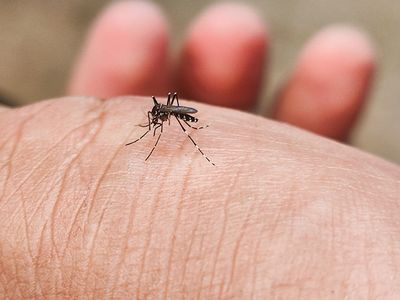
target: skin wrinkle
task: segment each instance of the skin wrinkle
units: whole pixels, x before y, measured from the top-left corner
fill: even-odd
[[[137,279],[138,284],[136,292],[136,296],[140,298],[141,296],[141,289],[144,270],[144,266],[145,268],[147,254],[149,250],[150,244],[152,239],[154,222],[157,209],[158,209],[160,203],[163,187],[165,184],[163,180],[160,185],[154,201],[154,204],[152,208],[149,227],[148,237],[147,237],[142,257],[142,263],[139,270],[139,276],[138,281]],[[170,167],[168,166],[165,170],[161,177],[161,178],[165,178],[167,173],[168,173]],[[169,163],[170,165],[172,161],[170,159]]]
[[[3,248],[1,248],[0,247],[1,252],[1,256],[0,257],[3,257],[6,262],[10,261],[12,258],[9,257],[4,254]],[[14,272],[12,275],[12,280],[9,281],[8,285],[10,285],[15,281],[17,281],[16,273]],[[8,271],[10,269],[6,269],[4,266],[2,260],[1,263],[1,270],[4,270],[4,272],[1,272],[0,274],[6,276],[5,271]],[[11,244],[10,240],[5,237],[2,241],[4,245],[6,240],[9,244]],[[13,270],[7,273],[12,273],[16,268],[17,267],[13,266]],[[14,251],[12,251],[12,253],[10,256],[14,257]],[[7,286],[6,282],[5,284],[4,282],[4,286]],[[14,286],[10,289],[14,290]],[[9,290],[8,288],[7,290]],[[1,247],[1,244],[0,246]]]
[[[367,285],[366,291],[366,295],[365,295],[369,300],[373,294],[371,293],[372,289],[371,284],[371,272],[369,266],[370,263],[368,255],[367,255],[369,251],[368,251],[370,246],[368,242],[365,242],[363,246],[364,246],[362,258],[363,260],[363,265],[365,268]],[[366,230],[367,230],[367,228],[363,229]]]
[[[210,282],[210,286],[208,292],[210,295],[213,284],[214,278],[216,273],[216,269],[218,261],[219,253],[220,255],[223,240],[225,235],[227,223],[228,209],[229,202],[230,196],[228,192],[226,192],[225,195],[224,199],[223,214],[223,224],[220,237],[218,241],[216,251],[212,273]],[[237,177],[237,173],[235,177],[233,177],[233,182],[236,183]],[[201,286],[203,285],[203,279],[201,282]],[[200,287],[200,292],[201,292],[202,288]],[[201,297],[201,293],[200,293],[199,298]],[[232,184],[228,186],[233,186]]]
[[[204,279],[207,275],[208,274],[204,272],[204,268],[205,264],[201,264],[200,266],[199,275],[198,283],[195,285],[198,291],[197,294],[197,299],[200,299],[201,295],[202,292],[208,288],[209,288],[209,286],[203,284],[204,280]],[[207,234],[202,234],[201,237],[200,241],[200,245],[199,250],[202,250],[203,248],[205,236]],[[198,261],[200,261],[206,257],[203,252],[201,252],[198,257]],[[205,232],[207,232],[208,228],[207,228]],[[208,254],[207,252],[206,255]]]
[[[336,203],[335,201],[333,204]]]
[[[391,165],[383,159],[361,151],[361,150],[330,140],[328,141],[339,146],[341,151],[330,151],[330,149],[325,147],[317,148],[313,147],[300,140],[296,140],[301,147],[296,149],[308,154],[309,157],[319,158],[320,161],[324,161],[326,165],[323,167],[342,170],[347,169],[357,175],[367,175],[373,179],[383,179],[373,173],[378,172],[382,172],[382,166],[384,166],[385,174],[383,178],[387,177],[387,171],[393,171],[394,178],[398,173],[398,171],[394,169],[394,165]],[[361,164],[359,158],[354,155],[357,154],[367,157],[373,158],[375,163],[371,165]],[[314,159],[312,163],[316,163]],[[393,179],[399,182],[400,180]],[[325,139],[322,136],[321,139]],[[306,162],[303,159],[302,162]]]
[[[59,251],[57,250],[57,246],[54,233],[56,227],[55,223],[56,219],[55,214],[59,208],[61,195],[64,190],[65,186],[65,181],[74,163],[80,156],[90,144],[90,142],[94,140],[101,130],[102,126],[102,121],[104,117],[104,113],[102,110],[99,115],[96,119],[99,120],[99,126],[95,131],[92,136],[87,139],[87,143],[83,144],[82,148],[78,151],[69,164],[65,171],[60,184],[60,188],[58,193],[50,215],[51,224],[50,225],[50,233],[53,249],[56,255],[57,260],[61,265],[64,255],[60,258]],[[61,253],[65,254],[67,248],[64,248]],[[62,276],[62,274],[59,275]],[[56,292],[57,294],[57,289]]]
[[[74,217],[72,222],[70,223],[73,224],[77,224],[79,213],[81,211],[87,200],[87,198],[89,196],[89,192],[88,192],[86,197],[82,199],[80,206],[79,206],[74,214]],[[73,225],[71,225],[67,235],[67,240],[66,245],[64,249],[64,251],[62,255],[63,261],[66,254],[66,252],[69,246],[69,244],[72,239],[71,237],[73,229]],[[80,226],[79,228],[81,228]]]
[[[182,273],[182,279],[181,284],[184,285],[184,280],[185,282],[186,275],[189,259],[191,254],[194,241],[196,237],[197,232],[199,227],[200,213],[198,213],[197,212],[196,217],[195,225],[190,235],[191,237],[188,249],[187,254],[184,260],[185,262],[182,267],[183,268]],[[200,203],[199,203],[197,207],[196,211],[199,211]],[[184,189],[186,189],[186,187],[184,184]]]
[[[54,230],[55,226],[54,223],[56,218],[55,217],[55,210],[56,212],[58,206],[57,201],[59,204],[59,196],[61,195],[63,183],[67,177],[67,175],[69,171],[72,167],[73,162],[75,161],[84,150],[86,148],[90,145],[90,141],[94,139],[97,134],[101,129],[100,125],[95,132],[93,136],[91,136],[88,140],[78,152],[68,165],[68,166],[62,177],[61,184],[61,188],[59,193],[57,194],[56,201],[53,207],[50,217],[51,222],[50,227],[50,234],[53,248],[51,250],[55,252],[59,267],[60,270],[61,268],[62,260],[65,255],[66,248],[61,251],[64,254],[60,256],[59,252],[57,248],[54,236]],[[94,118],[96,119],[90,120],[92,121],[85,124],[84,123],[85,126],[80,126],[77,128],[85,127],[87,125],[89,125],[99,118]],[[62,278],[62,274],[60,274],[61,278],[59,278],[60,281]],[[55,290],[56,295],[58,293],[56,289]],[[73,131],[70,131],[68,135],[72,132]],[[53,183],[53,185],[55,184],[57,183]]]
[[[184,198],[185,192],[187,189],[187,184],[191,174],[191,168],[188,169],[188,170],[183,176],[184,179],[182,185],[182,190],[180,194],[179,201],[177,206],[178,212],[177,210],[176,220],[172,234],[172,237],[170,253],[168,260],[167,267],[167,272],[165,288],[163,296],[166,299],[168,296],[168,292],[170,280],[170,274],[172,266],[172,260],[174,253],[175,243],[182,211],[184,204]]]
[[[353,177],[355,177],[358,175],[366,178],[367,179],[372,179],[384,182],[384,183],[388,182],[388,177],[386,176],[380,176],[371,172],[368,172],[363,170],[359,171],[358,169],[347,167],[331,166],[329,165],[325,167],[332,170],[335,170],[344,171],[348,173],[351,173],[356,176]],[[395,182],[400,183],[400,180],[395,180]]]
[[[90,142],[94,140],[101,130],[102,126],[102,121],[104,117],[104,112],[100,112],[99,116],[94,119],[89,123],[88,121],[87,125],[89,125],[95,121],[99,121],[99,126],[94,131],[93,135],[89,136],[86,140],[87,140],[72,158],[69,162],[66,169],[61,177],[60,188],[58,192],[52,209],[50,215],[51,224],[50,225],[52,241],[54,249],[58,257],[59,257],[57,248],[54,237],[55,219],[56,221],[55,212],[59,209],[60,205],[60,199],[61,195],[65,188],[65,181],[72,168],[74,164],[80,156],[86,149],[90,144]]]
[[[113,161],[121,149],[122,147],[121,145],[115,152],[107,164],[105,170],[100,174],[102,174],[97,183],[94,192],[93,199],[95,200],[100,185],[104,178],[106,174],[108,175],[107,171],[111,166],[112,161]],[[98,232],[100,228],[101,222],[97,224],[95,233],[91,243],[91,247],[90,253],[88,257],[89,261],[88,266],[88,271],[86,277],[86,283],[90,274],[90,266],[92,263],[92,259],[94,256],[95,239],[96,239]],[[79,213],[82,209],[84,207],[85,199],[84,199],[81,204],[76,213],[72,224],[76,223]],[[105,102],[101,99],[96,99],[101,102],[102,111],[101,115],[101,119],[104,119],[105,114],[104,111]],[[102,213],[100,217],[100,222],[104,215],[105,208],[106,204],[104,203]],[[93,205],[91,205],[88,211],[87,220],[91,214],[92,209]],[[70,235],[73,226],[71,226],[68,236],[70,237]],[[82,230],[83,232],[87,231],[85,225]],[[67,243],[64,252],[65,253],[67,247],[69,243]],[[92,204],[95,201],[91,201]],[[89,222],[84,223],[84,225]],[[85,291],[87,289],[87,285],[86,287]]]
[[[30,260],[31,266],[35,269],[34,265],[35,257],[34,257],[30,242],[29,241],[29,228],[26,211],[25,202],[23,192],[22,190],[20,191],[21,195],[21,199],[23,215],[24,227],[24,231],[26,239],[26,244],[29,256],[30,256]],[[35,276],[37,273],[33,270]],[[35,294],[36,292],[36,285],[35,287]],[[40,289],[42,292],[41,286]]]
[[[251,218],[250,218],[253,214],[254,209],[256,205],[257,201],[254,201],[251,206],[247,213],[246,217],[240,229],[238,238],[236,241],[232,257],[232,265],[229,279],[227,280],[228,284],[226,291],[227,292],[230,290],[233,284],[234,280],[238,255],[241,244],[243,240],[244,234],[249,225]],[[222,289],[223,285],[221,285],[219,297],[220,299],[222,296]]]
[[[19,124],[24,125],[29,121],[33,119],[36,115],[36,113],[40,110],[46,110],[52,103],[49,103],[42,109],[39,107],[41,106],[37,105],[40,109],[36,110],[34,110],[32,109],[36,106],[32,105],[28,115],[19,122]],[[14,136],[16,131],[18,131],[20,126],[19,125],[15,131],[11,131],[9,135],[4,139],[5,141],[0,147],[0,151],[2,150],[4,145],[7,144],[7,143],[12,136]],[[7,116],[9,115],[9,111],[7,111]],[[20,108],[19,111],[23,110],[23,108]],[[17,112],[17,110],[13,109],[14,112]],[[14,125],[11,129],[15,129]],[[1,124],[0,122],[0,128],[2,128]],[[2,120],[0,117],[0,121]]]
[[[125,146],[121,144],[114,153],[110,159],[107,163],[105,168],[102,174],[97,183],[94,191],[93,198],[89,207],[88,212],[86,219],[88,221],[83,224],[90,224],[89,219],[90,215],[91,215],[95,200],[100,187],[109,169],[110,169],[113,162],[122,148]],[[88,280],[90,273],[92,262],[92,260],[94,257],[95,240],[97,236],[100,226],[97,226],[95,234],[92,239],[93,240],[89,241],[90,247],[89,245],[90,249],[88,260],[88,269],[86,277],[86,284],[85,293],[87,293],[88,281]],[[83,231],[85,236],[89,234],[85,234],[86,225],[85,227],[84,225]]]
[[[47,224],[47,220],[41,231],[41,233],[39,237],[39,241],[37,259],[42,256],[41,255],[43,246],[43,241],[46,228]],[[40,279],[39,281],[38,279],[40,278],[39,273],[39,268],[37,267],[34,269],[35,280],[38,280],[38,283],[40,286],[40,290],[42,295],[43,295],[43,291],[41,283]],[[38,262],[36,262],[36,266],[37,266],[38,266]]]
[[[11,253],[14,263],[15,271],[14,269],[15,277],[15,281],[16,281],[14,289],[14,293],[11,298],[13,299],[15,294],[18,293],[20,298],[26,298],[24,294],[23,296],[23,292],[20,286],[21,286],[21,283],[19,279],[18,281],[18,278],[22,278],[19,274],[17,261],[18,261],[15,253],[13,252]]]
[[[23,209],[25,217],[26,229],[27,230],[27,226],[28,226],[26,222],[27,220],[26,213],[25,202],[23,201],[22,200],[23,204]],[[30,256],[33,257],[32,251],[30,250]],[[27,241],[31,240],[29,239],[27,235]],[[30,249],[30,246],[28,244],[28,248]],[[33,261],[32,259],[32,263],[33,265]],[[49,104],[47,107],[50,106]],[[34,172],[33,170],[31,173]],[[17,188],[16,192],[18,190]],[[24,199],[24,197],[21,198]],[[44,158],[43,161],[45,160]],[[31,223],[30,221],[29,224]],[[25,233],[28,234],[27,232]],[[33,219],[33,216],[32,217]]]
[[[111,297],[112,298],[114,297],[114,293],[117,287],[117,283],[119,279],[121,270],[122,270],[122,265],[124,261],[124,256],[122,251],[120,257],[120,262],[118,263],[119,267],[116,268],[117,272],[116,270],[117,275],[112,277],[116,278],[112,288]],[[128,248],[127,247],[129,237],[131,233],[131,229],[133,229],[133,221],[135,220],[130,218],[129,221],[132,224],[128,224],[127,227],[125,239],[125,245],[124,249]],[[128,136],[125,140],[125,141],[124,146],[130,138],[131,134],[134,129],[132,129],[132,130]],[[140,192],[143,188],[139,188],[139,192],[137,194],[137,198],[140,198]],[[139,185],[143,185],[143,181],[141,178],[140,181]],[[132,201],[131,212],[132,213],[133,206],[133,202]],[[146,178],[145,173],[142,178]],[[140,280],[137,281],[140,282]]]
[[[388,256],[389,252],[386,247],[382,249],[377,249],[378,245],[382,242],[381,237],[376,240],[367,239],[364,243],[364,254],[362,263],[365,267],[368,275],[366,279],[368,287],[368,294],[371,295],[380,296],[377,291],[379,286],[382,285],[382,280],[377,275],[382,269],[384,266],[385,271],[381,272],[387,272],[387,269],[391,267],[395,262]],[[368,237],[368,232],[374,231],[378,226],[375,226],[376,221],[380,222],[374,219],[374,212],[366,211],[364,214],[366,219],[372,221],[365,224],[364,230],[364,235]],[[392,240],[390,234],[385,240],[386,242],[389,238],[388,245],[392,245]],[[397,245],[393,245],[393,249],[399,248],[399,244],[397,241]],[[380,269],[373,267],[379,265]]]
[[[0,197],[0,203],[2,203],[3,202],[3,198],[5,194],[10,174],[11,174],[12,166],[12,159],[14,156],[17,150],[18,142],[21,138],[23,129],[27,122],[33,119],[33,114],[22,121],[13,134],[15,137],[15,141],[12,147],[8,160],[4,166],[8,166],[7,170],[7,174],[5,179],[4,182],[4,188],[2,193]],[[4,202],[7,202],[7,198]],[[3,167],[0,170],[1,171]],[[2,208],[1,206],[0,209]]]
[[[5,205],[7,201],[3,201],[4,196],[6,192],[6,190],[10,176],[12,168],[12,164],[11,162],[14,155],[16,151],[18,143],[18,137],[20,137],[22,135],[19,133],[21,129],[22,130],[20,126],[18,126],[17,132],[18,133],[14,135],[16,136],[15,141],[11,150],[11,153],[8,160],[4,165],[4,167],[7,166],[7,172],[6,177],[4,181],[2,192],[0,196],[0,203],[4,204],[0,207],[0,209]],[[3,168],[3,165],[0,169],[1,172]]]
[[[250,299],[254,299],[254,294],[256,291],[258,263],[259,259],[259,254],[261,249],[261,245],[264,240],[264,235],[267,230],[269,225],[273,226],[268,230],[273,238],[277,234],[275,233],[282,215],[282,209],[285,207],[282,205],[278,205],[278,211],[274,214],[275,216],[274,220],[272,225],[263,218],[262,221],[262,225],[260,231],[256,236],[258,237],[255,242],[254,252],[253,257],[253,272],[251,272],[252,278],[251,283],[252,281],[252,286],[250,294]],[[254,144],[257,148],[263,147],[262,146],[261,140],[255,137],[253,138]],[[264,253],[267,251],[264,249]]]
[[[74,220],[72,223],[72,224],[76,223],[76,221],[78,217],[79,213],[83,207],[85,202],[85,199],[84,199],[78,209],[75,215]],[[95,238],[97,237],[98,231],[100,227],[101,226],[99,226],[95,233]],[[102,219],[103,214],[105,210],[105,203],[103,206],[103,212],[101,218]],[[99,181],[98,184],[96,186],[95,191],[96,191],[99,185]],[[132,134],[133,128],[132,130],[128,135],[128,136]],[[72,231],[72,227],[71,225],[70,232]],[[116,151],[117,154],[120,149]],[[105,172],[103,172],[103,175],[105,175]],[[68,237],[70,237],[70,234],[68,234]],[[66,239],[69,241],[70,239],[71,238]],[[66,246],[67,248],[68,244],[68,242]],[[95,193],[94,197],[96,195]],[[102,102],[104,102],[103,100]],[[121,146],[120,148],[122,148]],[[109,172],[108,174],[110,174]],[[65,256],[65,253],[64,254]]]
[[[129,217],[127,224],[126,230],[125,231],[126,233],[124,239],[124,245],[122,250],[120,254],[119,261],[116,268],[116,274],[113,275],[114,280],[114,284],[112,284],[113,288],[112,289],[110,298],[113,299],[115,290],[117,288],[124,262],[127,257],[127,254],[123,252],[127,252],[128,244],[129,239],[131,235],[131,232],[134,226],[133,226],[136,214],[136,208],[137,204],[135,202],[132,198],[131,203]],[[140,188],[137,194],[137,199],[140,199],[141,192]],[[118,153],[120,149],[121,151],[122,146],[118,149]],[[143,180],[140,180],[141,182],[138,184],[141,185]],[[98,232],[99,231],[96,231],[96,237]]]
[[[201,234],[199,244],[199,254],[195,257],[191,257],[190,255],[192,251],[194,241],[197,236],[198,229],[200,224],[205,224],[204,222],[200,222],[200,213],[197,214],[196,222],[195,226],[192,232],[192,238],[189,246],[188,253],[186,256],[185,260],[185,264],[183,265],[182,278],[183,281],[186,277],[187,279],[186,273],[188,261],[192,259],[196,262],[197,261],[198,262],[205,258],[202,251],[203,249],[205,234]],[[201,283],[200,286],[197,282],[192,285],[197,288],[197,295],[198,297],[201,290]],[[204,271],[204,267],[205,263],[200,265],[200,270],[197,272],[200,274],[204,274],[203,269]],[[202,207],[200,202],[199,200],[198,205],[198,207],[194,210],[201,212],[201,207]],[[199,276],[201,280],[196,280],[201,282],[203,281],[202,277],[204,276]],[[183,286],[184,290],[186,291],[186,286]],[[208,228],[206,228],[205,231],[206,233]]]
[[[197,296],[199,300],[200,296],[202,289],[202,284],[204,277],[205,274],[204,269],[204,265],[206,264],[201,264],[200,270],[199,274],[203,274],[201,275],[200,284],[198,288],[198,291]],[[200,249],[201,249],[205,248],[203,247],[205,236],[205,234],[204,233],[201,237],[200,244]],[[203,253],[202,252],[200,258],[204,258],[205,257]],[[197,288],[197,285],[196,286]]]
[[[12,167],[11,162],[13,157],[17,150],[18,141],[20,140],[24,126],[30,121],[33,120],[36,115],[37,114],[31,114],[23,120],[18,127],[15,134],[16,138],[9,160],[9,169],[7,177],[5,181],[5,185],[6,187],[7,183]],[[25,226],[25,230],[24,231],[26,235],[27,247],[29,256],[31,257],[31,263],[33,266],[34,260],[33,252],[32,250],[29,241],[28,224],[25,204],[24,197],[21,198],[23,217]],[[0,199],[2,199],[5,193],[5,186],[2,195]],[[51,105],[50,104],[46,106],[45,105],[45,109],[49,107]],[[11,198],[12,197],[10,197],[3,202],[7,202],[7,200]],[[14,218],[11,215],[10,219]],[[16,189],[15,192],[17,191]]]
[[[113,283],[111,283],[111,295],[109,296],[112,300],[114,298],[114,294],[117,288],[122,286],[123,285],[118,285],[118,281],[120,277],[120,271],[121,271],[123,267],[122,263],[124,260],[123,252],[124,250],[127,254],[128,252],[128,243],[129,235],[127,232],[125,241],[126,241],[124,248],[123,246],[123,251],[121,251],[121,262],[120,262],[118,267],[116,267],[117,277],[113,274],[108,277],[115,278]],[[130,215],[130,221],[131,219],[133,225],[135,218],[131,217],[136,215],[136,206],[134,206],[135,201],[132,201],[130,212],[129,217]],[[100,217],[99,224],[99,225],[102,224],[103,218],[107,209],[107,208],[104,204],[102,208],[102,213]],[[107,283],[105,288],[98,288],[99,290],[101,289],[105,290],[104,289],[108,290],[109,282],[112,280],[108,279]],[[129,199],[129,195],[126,191],[124,188],[126,199]],[[113,195],[115,191],[114,189],[110,196],[111,200]],[[100,230],[96,230],[96,238],[97,240],[97,235],[99,231]],[[129,227],[127,225],[127,228],[132,228],[134,227],[132,225]],[[126,284],[126,289],[128,289],[128,284]],[[95,282],[95,287],[97,290],[96,284]],[[140,191],[138,194],[140,195]],[[129,232],[131,233],[130,229]]]
[[[119,264],[118,262],[119,267],[115,269],[117,269],[117,276],[119,279],[121,268],[122,270],[122,264],[123,258],[122,253],[121,251],[120,262]],[[115,289],[117,288],[117,280],[113,280],[116,282],[112,285],[113,287],[111,293],[111,298],[115,297],[114,296]],[[143,184],[143,179],[141,179],[147,177],[145,176],[140,179],[139,180],[139,186]],[[131,215],[133,210],[134,212],[134,203],[132,200],[131,209]],[[139,189],[137,199],[139,199],[141,194],[141,189]],[[132,223],[130,227],[132,230],[133,226],[133,220],[132,218]],[[125,238],[128,239],[128,233]],[[126,241],[125,245],[127,245],[127,239]],[[127,227],[128,229],[130,228],[128,227]],[[112,276],[115,277],[115,276],[116,275]],[[125,247],[126,250],[126,246]]]
[[[336,250],[336,245],[337,241],[336,230],[337,227],[334,225],[336,224],[335,219],[336,213],[334,203],[331,207],[330,213],[331,221],[330,219],[330,224],[332,231],[331,230],[330,249],[331,253],[337,253]],[[336,258],[335,256],[332,260],[336,263]],[[338,212],[341,213],[341,211]]]
[[[26,212],[25,201],[22,199],[26,199],[23,197],[21,197],[23,209],[25,223],[25,227],[26,239],[28,243],[28,250],[29,254],[32,259],[31,261],[33,266],[34,264],[35,266],[34,261],[36,261],[32,258],[34,257],[33,252],[29,243],[29,238],[28,228],[30,225],[34,217],[34,215],[32,215],[31,220],[27,221],[27,217]],[[57,255],[57,251],[56,246],[53,238],[53,246],[56,253]],[[35,211],[40,207],[42,200],[37,207],[37,208]],[[45,199],[44,195],[41,199]],[[68,133],[70,134],[72,131]],[[58,260],[60,263],[59,259]],[[38,280],[37,282],[39,282]]]
[[[229,190],[228,189],[224,196],[224,209],[223,226],[221,234],[217,245],[216,252],[216,256],[214,262],[211,279],[210,282],[209,294],[211,294],[211,290],[213,286],[214,282],[214,278],[216,273],[216,270],[223,241],[225,237],[228,217],[228,207],[230,202],[229,200],[231,195]],[[231,182],[228,186],[233,186],[233,187],[237,186],[237,180],[238,182],[240,172],[238,171],[234,173]]]
[[[20,126],[18,126],[15,131],[12,131],[8,136],[4,138],[4,142],[1,144],[0,145],[0,152],[2,151],[9,142],[11,140],[12,140],[18,130],[20,130]],[[0,167],[0,171],[2,170],[5,165],[7,165],[8,162],[7,162],[1,166]]]
[[[8,287],[6,274],[3,273],[5,272],[0,272],[1,280],[1,285],[3,289],[3,293],[5,296],[5,298],[11,298],[7,295],[9,294],[9,290]],[[0,243],[0,257],[4,257],[3,251],[2,248],[2,243]],[[3,262],[0,258],[0,270],[5,270],[5,268],[3,264]]]
[[[63,261],[66,255],[66,252],[72,239],[73,230],[74,224],[77,224],[79,215],[79,213],[82,209],[82,208],[87,201],[90,192],[90,188],[88,188],[84,197],[82,197],[82,199],[81,203],[77,208],[73,215],[74,216],[72,220],[71,225],[67,231],[66,238],[66,244],[63,251],[61,256],[62,258]]]
[[[200,283],[200,287],[199,285],[198,291],[196,297],[196,299],[200,300],[201,298],[201,294],[203,290],[203,284],[204,278],[203,267],[201,271],[201,274],[202,272]]]
[[[30,225],[36,212],[39,208],[43,202],[45,198],[45,197],[44,193],[42,197],[38,199],[39,202],[37,206],[34,211],[33,210],[32,216],[29,221],[29,223]],[[64,139],[69,135],[76,130],[88,125],[88,124],[92,123],[93,120],[91,120],[91,121],[84,124],[78,127],[77,127],[70,131],[65,135],[64,135],[62,139]],[[36,182],[35,184],[29,192],[28,194],[35,190],[35,187],[39,184],[43,182],[45,180],[49,178],[47,177],[43,177],[43,178]],[[63,140],[59,140],[55,146],[50,148],[47,153],[48,154],[46,157],[51,154],[49,153],[56,148],[62,141]],[[55,184],[55,180],[53,180],[53,184],[49,185],[52,186]]]
[[[268,223],[264,221],[260,231],[256,236],[258,236],[258,238],[255,244],[255,248],[253,257],[254,257],[253,261],[253,265],[252,280],[251,279],[252,285],[250,299],[254,299],[254,294],[256,290],[257,276],[257,269],[258,263],[257,265],[260,250],[261,248],[261,241],[263,241],[264,237],[264,233],[265,233],[268,227]],[[282,206],[279,209],[276,219],[277,220],[281,219],[280,218]],[[277,221],[274,221],[275,225],[274,227],[276,228]]]
[[[39,161],[36,165],[33,166],[27,176],[24,177],[21,182],[8,197],[7,199],[6,197],[6,201],[10,199],[22,186],[24,184],[29,180],[34,172],[46,161],[50,154],[50,151],[54,149],[61,143],[62,143],[65,137],[64,135],[64,137],[57,141],[56,144],[48,149],[46,154],[43,159]],[[46,106],[49,107],[50,105]],[[75,129],[71,130],[74,131]]]
[[[282,199],[289,205],[279,205],[278,208],[279,209],[274,220],[271,224],[265,223],[265,230],[270,226],[272,228],[268,230],[268,234],[272,239],[276,239],[276,237],[280,235],[276,234],[279,225],[281,225],[280,220],[283,220],[284,214],[284,210],[288,208],[289,209],[286,215],[287,215],[286,219],[292,220],[294,215],[295,211],[294,207],[290,207],[290,203],[292,203],[296,199],[295,197],[296,193],[291,191],[294,189],[292,182],[292,186],[288,188],[288,193],[286,199]],[[280,286],[286,287],[289,285],[286,283],[282,283],[281,279],[275,279],[271,278],[268,282],[271,291],[273,291],[272,298],[276,298],[275,292],[277,292],[280,290]],[[293,230],[290,230],[286,239],[290,241],[294,241],[293,234]],[[256,251],[256,257],[259,257],[259,248]],[[293,228],[293,223],[291,223],[290,228]],[[262,238],[261,236],[259,240],[261,242]],[[263,255],[267,256],[268,252]],[[266,252],[267,248],[263,251]]]

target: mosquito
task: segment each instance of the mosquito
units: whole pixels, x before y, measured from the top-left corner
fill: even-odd
[[[158,143],[163,132],[163,128],[164,122],[168,121],[169,126],[171,117],[175,117],[179,124],[182,130],[187,136],[191,141],[196,148],[208,162],[215,166],[215,165],[204,153],[194,140],[188,133],[186,129],[183,125],[181,121],[182,121],[189,127],[197,130],[202,129],[208,127],[208,125],[199,127],[196,127],[189,124],[189,122],[196,123],[198,122],[198,119],[191,115],[198,112],[195,108],[183,106],[180,105],[177,93],[168,93],[167,101],[166,105],[158,102],[156,98],[153,95],[152,97],[154,105],[151,111],[147,112],[148,123],[144,125],[138,125],[141,127],[148,127],[148,129],[142,136],[135,140],[131,142],[126,144],[126,146],[130,145],[137,142],[147,135],[153,129],[153,138],[156,134],[156,130],[160,129],[160,132],[156,141],[152,149],[144,161],[147,161],[152,154],[156,147]],[[177,105],[173,105],[176,100]]]

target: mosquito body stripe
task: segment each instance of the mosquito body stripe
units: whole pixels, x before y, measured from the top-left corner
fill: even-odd
[[[209,127],[209,125],[197,127],[195,127],[189,124],[187,121],[183,120],[188,127],[192,128],[197,130],[202,129]]]

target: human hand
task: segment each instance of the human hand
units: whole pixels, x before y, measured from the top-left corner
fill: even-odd
[[[176,59],[172,59],[168,50],[170,41],[167,22],[158,7],[148,2],[136,1],[123,1],[112,5],[103,12],[94,24],[89,34],[85,47],[73,73],[68,92],[74,95],[95,95],[102,98],[131,94],[142,95],[160,95],[165,96],[168,91],[179,91],[180,97],[218,105],[246,110],[255,107],[262,87],[264,68],[269,53],[270,37],[266,26],[253,10],[245,5],[225,3],[212,6],[204,11],[191,25],[185,38],[182,49]],[[341,140],[346,140],[363,105],[370,86],[375,64],[375,55],[365,35],[352,28],[341,26],[334,26],[323,30],[310,40],[302,51],[295,68],[275,99],[273,117],[280,121],[286,122],[322,135]]]
[[[135,125],[145,120],[142,109],[149,106],[151,100],[147,98],[119,98],[102,101],[92,98],[69,98],[47,101],[16,109],[3,110],[0,114],[0,239],[1,298],[45,298],[55,296],[69,298],[240,298],[293,298],[316,299],[335,297],[342,299],[347,297],[364,298],[368,290],[370,298],[399,298],[400,233],[399,218],[400,171],[398,167],[352,148],[291,127],[249,114],[197,103],[181,102],[199,109],[198,117],[213,126],[191,134],[217,166],[213,167],[196,150],[178,126],[168,126],[153,156],[146,163],[144,159],[155,142],[150,137],[130,147],[123,145],[142,134],[143,129]]]
[[[213,125],[209,130],[193,133],[198,143],[217,164],[216,168],[207,163],[192,146],[179,128],[169,127],[154,155],[148,162],[142,161],[155,141],[150,138],[129,148],[123,145],[142,132],[135,125],[145,120],[142,110],[152,104],[149,98],[124,98],[102,101],[96,99],[68,98],[44,102],[17,109],[2,109],[0,113],[0,197],[0,261],[2,294],[11,297],[101,297],[130,298],[134,297],[205,298],[229,297],[244,298],[316,298],[362,296],[367,290],[372,297],[379,295],[396,298],[399,278],[395,270],[399,264],[398,200],[400,173],[398,167],[349,147],[315,136],[297,129],[248,114],[200,104],[188,104],[199,109],[199,119]]]

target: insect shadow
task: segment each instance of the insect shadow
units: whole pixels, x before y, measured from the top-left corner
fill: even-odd
[[[197,123],[198,119],[191,115],[198,112],[195,108],[183,106],[180,105],[177,93],[174,93],[168,93],[167,101],[167,105],[157,102],[157,100],[153,95],[152,97],[154,105],[151,111],[147,112],[148,123],[144,125],[137,125],[143,127],[148,127],[148,129],[142,136],[135,140],[131,142],[126,144],[126,146],[130,145],[137,142],[147,135],[153,129],[153,136],[155,136],[158,129],[160,129],[160,132],[156,141],[152,149],[145,159],[146,162],[150,157],[157,146],[158,143],[163,132],[163,128],[164,122],[168,121],[169,126],[171,117],[175,117],[179,124],[182,130],[187,136],[191,141],[196,148],[208,162],[215,166],[215,165],[204,153],[194,140],[188,133],[186,129],[183,125],[181,121],[182,121],[189,127],[197,130],[209,127],[207,126],[196,127],[189,124],[189,122],[193,123]],[[177,105],[174,105],[175,100]]]

